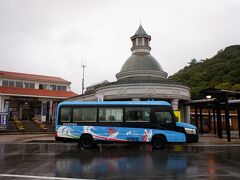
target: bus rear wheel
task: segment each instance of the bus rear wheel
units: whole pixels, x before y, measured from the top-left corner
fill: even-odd
[[[152,145],[154,149],[163,149],[166,144],[166,140],[165,136],[161,135],[155,135],[152,140]]]
[[[86,149],[92,148],[94,145],[94,141],[92,135],[88,134],[83,134],[80,139],[80,143],[79,141],[81,147],[85,148]]]

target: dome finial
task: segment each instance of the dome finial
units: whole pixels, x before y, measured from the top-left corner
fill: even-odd
[[[141,22],[140,20],[140,24],[139,27],[134,35],[135,37],[135,35],[143,37],[141,36],[149,36],[145,31],[142,26]]]

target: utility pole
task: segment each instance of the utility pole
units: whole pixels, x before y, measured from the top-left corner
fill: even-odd
[[[84,92],[84,70],[86,66],[82,64],[83,71],[82,84],[82,95]]]

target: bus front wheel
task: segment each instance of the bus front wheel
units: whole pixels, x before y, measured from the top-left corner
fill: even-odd
[[[152,145],[154,149],[163,149],[166,143],[166,139],[165,136],[161,135],[155,135],[152,140]]]
[[[93,147],[94,143],[93,137],[89,134],[83,134],[80,139],[80,142],[79,142],[82,147],[86,149],[88,149],[92,147]]]

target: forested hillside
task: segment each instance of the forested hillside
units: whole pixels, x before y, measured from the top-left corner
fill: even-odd
[[[225,48],[224,50],[220,50],[215,56],[210,59],[203,60],[197,61],[196,59],[192,59],[189,63],[189,65],[185,67],[173,75],[168,78],[174,81],[179,82],[189,87],[193,90],[191,95],[193,99],[201,98],[199,93],[202,89],[215,87],[215,88],[231,90],[240,91],[240,45],[230,46]]]

